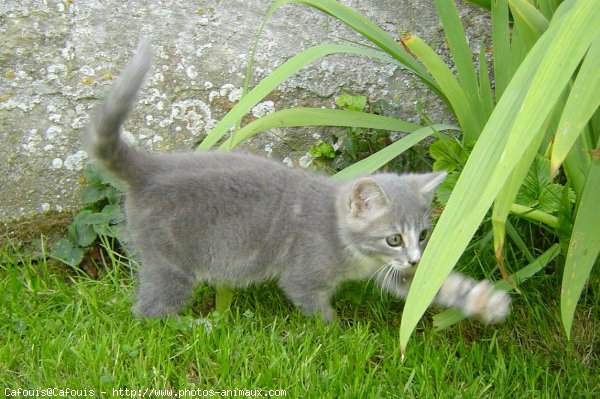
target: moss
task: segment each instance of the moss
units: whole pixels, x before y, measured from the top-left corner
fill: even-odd
[[[0,242],[4,242],[7,238],[13,241],[26,244],[38,239],[42,235],[52,240],[66,235],[66,231],[68,227],[72,222],[74,218],[74,214],[70,212],[47,211],[47,212],[25,216],[9,220],[1,223],[0,238]]]

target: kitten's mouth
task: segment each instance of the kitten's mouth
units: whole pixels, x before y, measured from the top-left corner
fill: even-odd
[[[414,270],[418,267],[419,263],[414,264],[408,263],[403,263],[395,261],[394,261],[390,263],[391,267],[399,271],[405,271]]]

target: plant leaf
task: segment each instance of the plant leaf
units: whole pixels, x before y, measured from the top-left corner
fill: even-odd
[[[516,72],[482,132],[425,250],[419,267],[416,272],[405,306],[400,329],[400,346],[403,353],[414,328],[462,253],[506,180],[534,139],[536,134],[543,134],[540,130],[584,55],[591,42],[595,38],[600,27],[600,9],[594,0],[570,1],[564,3],[570,8],[558,18],[554,18],[548,29],[536,43]]]
[[[444,170],[448,172],[459,171],[463,168],[468,158],[468,153],[463,148],[458,141],[450,138],[441,138],[433,142],[429,147],[429,151],[430,155],[435,161],[432,168],[435,171],[440,171]]]
[[[312,108],[294,108],[282,110],[269,114],[250,123],[241,129],[234,135],[225,141],[220,147],[221,150],[228,150],[235,147],[244,141],[265,130],[281,127],[318,126],[336,126],[359,127],[406,132],[411,132],[421,128],[422,126],[414,123],[406,122],[393,118],[361,112],[347,110]]]
[[[567,255],[563,277],[561,297],[561,315],[564,328],[568,338],[570,338],[575,309],[586,281],[599,254],[600,248],[600,213],[598,209],[598,193],[600,193],[600,159],[593,159],[591,165],[579,204]],[[600,141],[597,146],[600,147]]]
[[[471,51],[467,42],[466,34],[457,10],[454,0],[435,0],[436,7],[444,28],[445,35],[449,46],[457,73],[459,82],[468,102],[470,114],[466,115],[463,119],[469,118],[469,125],[465,126],[464,129],[472,125],[474,129],[472,133],[468,132],[463,132],[466,141],[476,140],[487,119],[480,99],[481,97]]]
[[[564,187],[562,185],[551,183],[550,168],[550,160],[541,155],[537,155],[534,160],[524,180],[516,199],[516,203],[547,213],[556,213],[559,209],[561,205],[561,198]],[[569,201],[575,202],[575,195],[573,191],[569,189]]]
[[[535,158],[529,169],[518,194],[517,193],[516,203],[533,208],[539,207],[541,194],[543,190],[550,182],[549,160],[541,155],[535,156]]]
[[[551,157],[551,172],[554,176],[562,163],[588,121],[589,121],[600,106],[600,73],[598,73],[598,61],[600,58],[600,37],[598,35],[591,45],[578,73],[563,111],[553,146]]]
[[[354,111],[363,112],[366,106],[367,102],[367,97],[360,95],[354,96],[347,93],[344,93],[338,97],[335,101],[337,106],[343,109],[348,109]]]
[[[105,191],[100,189],[95,186],[90,185],[85,187],[82,197],[82,202],[87,205],[93,204],[105,198]]]
[[[492,6],[492,1],[490,0],[467,0],[468,2],[476,5],[480,7],[485,9],[490,10]]]
[[[271,6],[267,12],[265,19],[266,20],[279,8],[284,5],[293,3],[311,7],[335,18],[347,25],[368,40],[399,62],[402,67],[412,72],[435,92],[445,100],[444,96],[425,68],[414,59],[397,41],[376,25],[359,13],[348,7],[334,0],[276,0]]]
[[[495,88],[496,103],[500,100],[501,96],[508,84],[510,79],[511,63],[511,59],[510,40],[511,34],[509,30],[509,15],[508,0],[497,0],[491,3],[492,11],[492,34]]]
[[[109,204],[103,208],[101,213],[106,217],[109,224],[114,224],[122,222],[124,219],[124,215],[121,209],[121,206],[117,204]]]
[[[84,210],[77,215],[74,220],[73,223],[69,229],[69,236],[72,241],[81,247],[86,247],[92,244],[95,240],[98,237],[93,228],[93,223],[90,222],[90,218],[93,219],[95,214],[89,210]]]
[[[335,156],[335,151],[334,146],[330,144],[321,140],[319,140],[311,146],[309,150],[309,154],[314,158],[318,158],[333,159]]]
[[[530,3],[526,0],[509,0],[510,8],[516,24],[520,24],[521,29],[520,33],[522,38],[524,38],[528,48],[532,47],[535,43],[548,27],[549,23],[542,13],[541,13]]]
[[[73,245],[72,241],[65,239],[61,239],[54,244],[51,251],[49,255],[53,258],[58,260],[72,267],[75,267],[80,264],[83,259],[84,251],[82,248]]]
[[[336,53],[343,53],[361,55],[393,63],[400,64],[398,62],[380,51],[351,46],[339,45],[318,45],[305,50],[296,55],[277,68],[261,81],[230,110],[217,124],[200,144],[196,150],[205,150],[214,146],[227,132],[231,128],[259,102],[280,84],[286,80],[301,69],[315,60]]]
[[[445,180],[439,185],[436,191],[436,196],[438,200],[442,205],[446,205],[459,178],[461,172],[455,171],[449,173]]]
[[[484,46],[483,41],[480,45],[480,51],[478,59],[479,79],[479,97],[481,104],[483,115],[483,120],[487,121],[493,110],[494,106],[494,102],[491,85],[486,58],[485,46]]]
[[[405,35],[402,39],[403,44],[419,59],[431,74],[448,100],[449,105],[451,106],[462,129],[464,140],[467,141],[475,140],[479,133],[479,127],[476,120],[471,116],[473,115],[471,105],[467,99],[467,94],[462,88],[450,69],[438,54],[418,37],[414,35]],[[474,95],[478,96],[478,92]]]
[[[429,127],[423,127],[398,140],[390,145],[368,157],[346,168],[331,177],[336,180],[345,180],[356,177],[363,176],[373,173],[396,157],[422,140],[442,130],[458,130],[458,128],[451,125],[440,124]]]

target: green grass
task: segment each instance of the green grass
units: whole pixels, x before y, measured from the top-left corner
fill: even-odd
[[[324,326],[318,319],[302,317],[272,283],[236,292],[228,318],[214,313],[214,288],[199,287],[194,305],[178,319],[160,320],[137,320],[130,313],[135,287],[128,260],[113,256],[114,266],[96,280],[83,273],[69,270],[44,258],[34,259],[6,244],[0,251],[0,389],[62,388],[94,390],[97,397],[117,397],[113,389],[160,389],[275,389],[286,390],[288,397],[323,398],[481,398],[537,398],[596,397],[600,392],[599,378],[600,294],[592,289],[585,291],[577,313],[573,341],[567,341],[560,325],[556,292],[561,283],[554,274],[537,275],[522,285],[523,295],[514,297],[514,311],[507,323],[497,326],[485,326],[473,321],[464,321],[444,331],[434,331],[430,310],[419,325],[403,362],[400,354],[399,329],[403,303],[382,295],[367,283],[349,283],[334,299],[340,321]],[[477,256],[463,266],[476,273],[483,259]],[[174,394],[158,397],[178,397]]]

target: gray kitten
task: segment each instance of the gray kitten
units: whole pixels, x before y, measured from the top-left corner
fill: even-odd
[[[340,184],[322,175],[291,169],[273,161],[245,154],[216,152],[151,154],[131,146],[120,138],[120,130],[151,61],[149,45],[143,42],[99,109],[89,131],[88,151],[100,164],[127,184],[126,215],[131,244],[141,263],[138,302],[134,311],[142,316],[159,317],[177,313],[189,302],[195,287],[199,282],[222,283],[235,287],[242,287],[274,279],[292,302],[307,315],[320,314],[326,321],[336,317],[329,300],[341,282],[353,279],[373,279],[384,289],[400,297],[405,297],[429,234],[430,224],[430,203],[435,189],[445,178],[446,173],[410,174],[378,174]],[[452,273],[434,299],[439,304],[460,309],[468,315],[476,315],[489,322],[503,320],[509,312],[510,296],[485,281],[478,282],[457,273]]]

